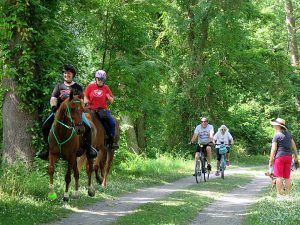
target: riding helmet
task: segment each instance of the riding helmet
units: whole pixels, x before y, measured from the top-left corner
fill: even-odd
[[[97,78],[103,81],[103,83],[106,79],[106,72],[103,70],[97,70],[95,74],[95,78]]]
[[[69,64],[66,64],[63,66],[62,73],[66,72],[64,71],[69,71],[73,73],[73,78],[74,78],[76,74],[76,70],[73,65]]]

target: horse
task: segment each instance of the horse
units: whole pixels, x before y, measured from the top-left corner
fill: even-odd
[[[84,111],[83,101],[71,91],[69,98],[63,101],[56,113],[55,116],[54,122],[51,128],[48,140],[49,140],[49,159],[48,172],[50,180],[48,198],[51,200],[57,199],[57,195],[54,191],[53,179],[55,164],[60,157],[68,162],[66,175],[65,176],[65,190],[63,199],[66,203],[69,199],[69,186],[71,179],[71,174],[73,169],[75,181],[75,198],[79,198],[79,173],[77,165],[77,157],[81,156],[84,152],[84,150],[81,146],[82,140],[82,135],[85,130],[82,118],[82,114]],[[88,195],[92,197],[96,194],[91,184],[91,176],[93,168],[93,159],[86,158],[90,169],[87,169],[88,177]],[[95,126],[92,122],[92,131],[95,139]]]
[[[109,143],[108,144],[106,138],[106,133],[104,127],[102,123],[99,119],[95,111],[90,109],[88,109],[88,111],[92,119],[92,120],[96,127],[97,133],[97,137],[95,142],[94,145],[98,152],[93,168],[95,172],[96,181],[100,184],[103,188],[106,187],[107,181],[107,177],[109,173],[111,166],[112,161],[114,157],[114,151],[115,151]],[[116,132],[115,141],[118,142],[120,137],[120,130],[119,125],[116,119],[115,118],[116,126]],[[86,156],[82,155],[79,160],[78,163],[78,168],[80,172],[81,168],[86,161]],[[101,172],[101,174],[99,174],[99,173],[99,168]]]

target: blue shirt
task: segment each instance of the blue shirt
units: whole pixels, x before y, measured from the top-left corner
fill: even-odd
[[[282,131],[280,132],[276,132],[272,140],[272,143],[277,142],[277,150],[275,156],[275,158],[277,158],[281,156],[290,155],[292,155],[292,151],[291,146],[292,135],[287,131]]]

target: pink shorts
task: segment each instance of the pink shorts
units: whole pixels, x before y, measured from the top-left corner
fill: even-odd
[[[291,167],[292,157],[291,155],[286,155],[275,159],[274,164],[274,176],[277,177],[283,178],[287,179],[290,178]]]

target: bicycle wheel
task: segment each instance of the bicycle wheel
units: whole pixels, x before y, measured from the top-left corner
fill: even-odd
[[[207,176],[206,174],[207,180],[209,180],[210,170],[207,170]],[[207,164],[207,161],[206,162]]]
[[[225,158],[223,154],[221,157],[220,164],[221,178],[225,179],[224,178],[224,174],[226,166]]]
[[[200,161],[201,160],[197,160],[195,166],[195,178],[197,183],[201,182],[202,178]]]
[[[206,169],[205,160],[203,156],[200,156],[201,166],[201,171],[203,175],[203,178],[206,183],[207,180],[206,173]]]

